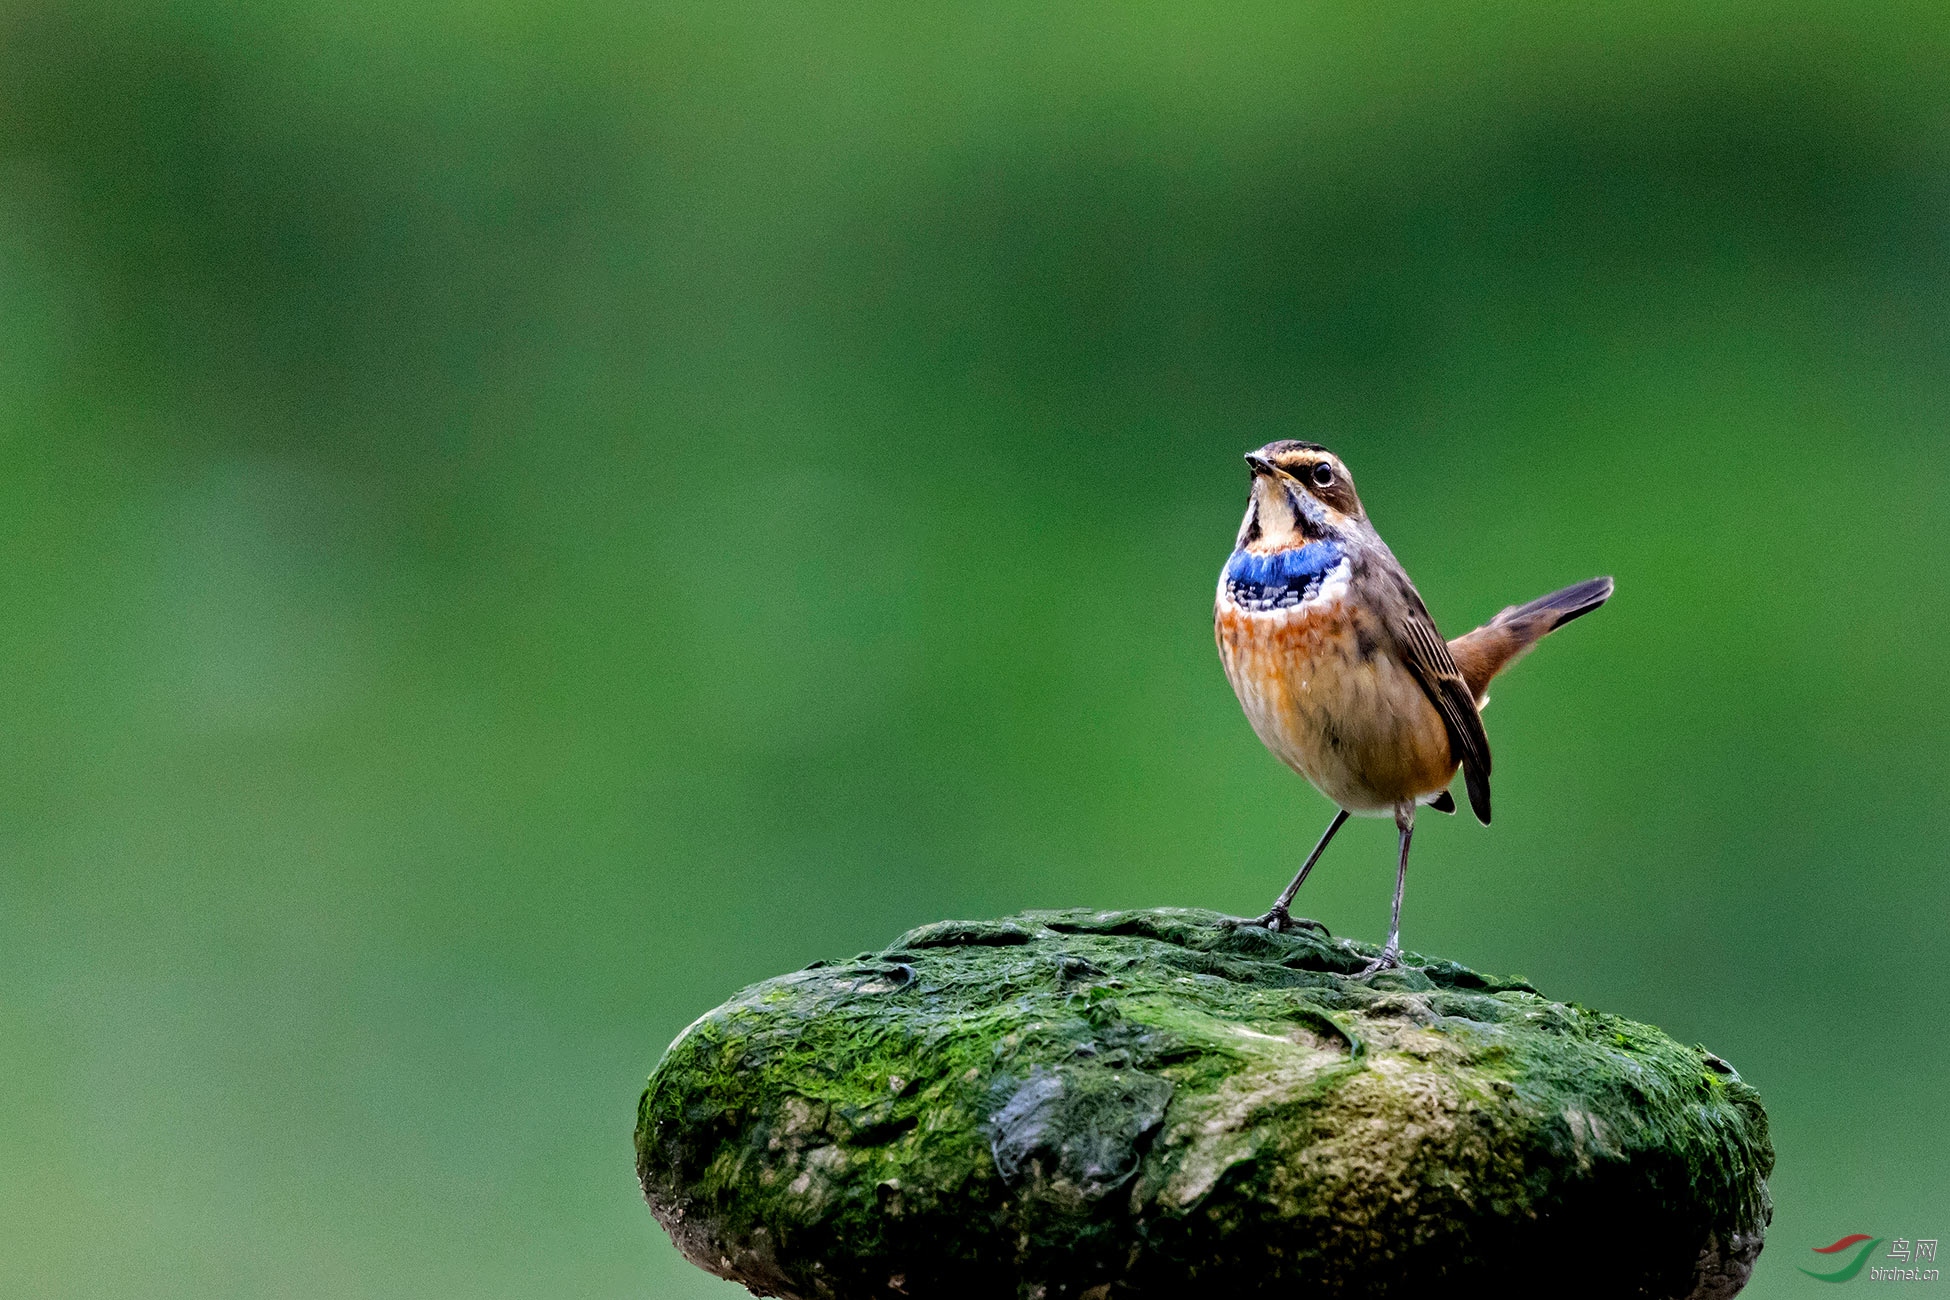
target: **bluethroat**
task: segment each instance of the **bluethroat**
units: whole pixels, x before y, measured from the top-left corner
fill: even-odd
[[[1217,588],[1214,631],[1226,673],[1256,734],[1273,753],[1338,805],[1339,811],[1292,881],[1256,925],[1278,930],[1320,923],[1290,916],[1291,901],[1349,815],[1394,816],[1400,843],[1393,908],[1387,944],[1362,974],[1400,965],[1401,908],[1416,807],[1456,811],[1448,786],[1460,766],[1472,811],[1489,824],[1491,753],[1480,713],[1489,681],[1546,634],[1601,605],[1614,591],[1611,577],[1598,577],[1504,610],[1484,626],[1446,643],[1404,570],[1368,519],[1344,463],[1320,444],[1282,439],[1245,456],[1253,478],[1247,511]]]

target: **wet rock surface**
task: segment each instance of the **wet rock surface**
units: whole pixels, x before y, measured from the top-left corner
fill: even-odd
[[[1770,1214],[1765,1181],[1773,1158],[1759,1096],[1721,1059],[1639,1023],[1544,998],[1528,985],[1409,954],[1409,968],[1354,980],[1371,946],[1231,925],[1215,913],[1167,910],[1038,912],[990,922],[945,922],[909,932],[885,951],[764,981],[701,1018],[671,1045],[642,1098],[636,1135],[639,1175],[652,1210],[691,1261],[764,1295],[812,1298],[966,1296],[1087,1300],[1182,1295],[1409,1296],[1470,1283],[1514,1293],[1726,1298],[1745,1284]]]

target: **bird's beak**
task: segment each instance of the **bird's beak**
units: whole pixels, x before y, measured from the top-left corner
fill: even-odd
[[[1255,476],[1270,475],[1276,471],[1272,463],[1255,452],[1246,454],[1244,458],[1248,464]]]

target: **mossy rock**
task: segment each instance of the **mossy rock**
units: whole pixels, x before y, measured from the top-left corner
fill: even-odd
[[[1111,1300],[1149,1296],[1430,1296],[1472,1282],[1494,1294],[1727,1298],[1746,1281],[1771,1212],[1764,1181],[1774,1160],[1760,1099],[1723,1060],[1644,1025],[1543,997],[1527,984],[1408,954],[1408,968],[1353,979],[1373,948],[1305,933],[1275,934],[1206,912],[1173,910],[1035,912],[1000,921],[939,923],[910,932],[885,951],[764,981],[699,1019],[670,1047],[641,1100],[636,1137],[639,1176],[652,1210],[690,1260],[759,1294],[827,1300],[908,1297]]]

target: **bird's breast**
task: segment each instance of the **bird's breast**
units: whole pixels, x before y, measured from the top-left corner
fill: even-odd
[[[1291,550],[1285,563],[1241,562],[1237,551],[1220,579],[1214,626],[1225,671],[1252,726],[1267,748],[1337,802],[1355,812],[1380,812],[1444,787],[1454,771],[1444,724],[1413,675],[1388,648],[1381,630],[1351,589],[1352,565],[1344,553],[1310,556],[1303,554],[1329,542]]]

